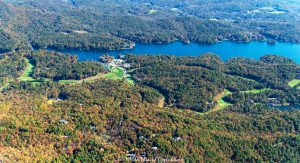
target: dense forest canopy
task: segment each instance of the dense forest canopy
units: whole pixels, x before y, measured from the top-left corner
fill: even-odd
[[[177,106],[180,108],[186,108],[202,112],[216,107],[210,103],[215,97],[225,89],[226,89],[232,92],[239,92],[248,90],[268,88],[270,89],[286,91],[290,90],[287,82],[300,77],[300,70],[299,66],[288,59],[281,57],[271,55],[262,57],[259,61],[241,58],[234,58],[225,63],[216,55],[207,54],[197,57],[185,57],[163,56],[129,56],[129,60],[137,69],[133,74],[134,79],[144,84],[157,89],[165,96],[168,104]]]
[[[125,0],[55,0],[48,1],[44,0],[29,0],[25,1],[14,0],[10,1],[0,1],[0,22],[1,26],[0,33],[0,48],[4,51],[22,48],[48,48],[46,47],[61,49],[71,48],[84,49],[115,49],[130,48],[133,42],[152,43],[166,43],[178,40],[188,43],[191,41],[203,43],[215,43],[222,40],[228,39],[234,41],[241,41],[245,42],[253,40],[277,40],[291,42],[300,42],[299,23],[299,10],[300,6],[298,2],[273,0],[263,1],[258,1],[214,0],[204,0],[198,1],[192,0],[176,1],[172,0],[160,1],[151,0],[147,1]]]
[[[35,66],[34,72],[33,72],[32,76],[35,78],[49,78],[55,80],[55,81],[67,79],[73,79],[78,80],[92,76],[94,76],[98,74],[99,73],[104,72],[104,69],[102,65],[98,62],[78,62],[78,61],[77,57],[62,54],[54,53],[56,52],[51,53],[43,51],[38,51],[40,52],[35,52],[27,56]]]
[[[136,42],[145,43],[167,43],[179,40],[185,43],[195,42],[212,44],[225,40],[244,42],[253,40],[295,42],[300,43],[300,2],[296,0],[283,1],[278,0],[135,0],[0,0],[0,162],[113,162],[152,159],[174,159],[186,162],[300,162],[300,66],[290,59],[274,55],[266,55],[257,60],[245,58],[232,58],[224,62],[217,54],[205,54],[193,57],[178,57],[170,55],[119,55],[118,59],[107,55],[100,57],[101,63],[96,61],[79,62],[77,56],[48,51],[47,48],[58,49],[112,50],[132,48]]]
[[[41,51],[23,51],[3,54],[0,57],[1,80],[0,109],[1,122],[0,127],[0,159],[9,162],[19,161],[30,162],[43,161],[66,162],[90,162],[109,161],[139,158],[174,158],[183,160],[187,162],[217,162],[221,161],[238,162],[265,162],[269,161],[280,162],[298,162],[300,157],[299,152],[300,111],[296,109],[284,111],[273,108],[270,104],[279,105],[289,104],[296,105],[300,103],[300,82],[295,83],[291,88],[290,81],[300,81],[300,67],[292,61],[286,58],[272,55],[265,56],[258,60],[234,58],[224,63],[217,55],[209,54],[196,57],[155,56],[151,55],[140,56],[132,55],[126,55],[125,60],[132,65],[128,73],[136,81],[133,85],[124,80],[113,80],[105,77],[93,78],[97,73],[105,74],[107,70],[99,62],[78,62],[76,57],[53,52]],[[64,79],[82,81],[82,77],[91,79],[73,84],[65,84],[58,81]]]

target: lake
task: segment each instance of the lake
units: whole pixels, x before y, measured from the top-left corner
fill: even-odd
[[[213,45],[207,44],[197,44],[199,43],[184,44],[178,41],[173,43],[167,44],[136,44],[136,47],[132,49],[120,50],[111,51],[77,50],[60,50],[60,52],[69,54],[78,55],[80,61],[94,60],[98,60],[100,55],[107,53],[115,56],[119,54],[131,53],[134,54],[165,54],[179,56],[197,56],[209,52],[217,54],[225,61],[231,58],[236,57],[245,57],[254,59],[258,59],[262,56],[269,54],[273,54],[277,55],[284,56],[291,59],[300,64],[300,44],[285,43],[281,42],[277,42],[276,45],[270,45],[265,42],[260,42],[240,43],[228,41],[224,41]]]
[[[281,106],[272,106],[270,105],[271,108],[280,109],[278,110],[285,111],[296,110],[300,110],[300,105],[295,104],[295,105]]]

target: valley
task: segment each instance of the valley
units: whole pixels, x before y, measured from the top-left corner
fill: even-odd
[[[295,0],[282,1],[278,0],[163,0],[0,0],[0,162],[174,162],[259,162],[300,162],[300,156],[300,19],[300,3]]]

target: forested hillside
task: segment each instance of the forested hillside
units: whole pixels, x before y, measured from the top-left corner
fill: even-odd
[[[220,1],[222,0],[212,1],[208,0],[202,1],[175,1],[171,0],[163,1],[123,1],[115,0],[109,1],[95,0],[89,1],[69,0],[53,0],[49,1],[41,0],[31,0],[25,1],[13,0],[11,1],[0,1],[0,22],[1,26],[0,31],[0,45],[1,51],[5,51],[17,49],[28,49],[32,47],[37,48],[47,48],[64,49],[68,48],[85,49],[113,49],[132,48],[133,42],[150,43],[166,43],[178,40],[188,43],[192,41],[202,43],[214,43],[224,40],[240,41],[245,42],[253,40],[277,40],[289,42],[300,42],[299,23],[299,4],[288,1],[250,1],[238,1],[234,0]]]
[[[20,76],[21,76],[22,70],[24,70],[26,66],[25,62],[23,62],[22,57],[19,55],[21,54],[13,53],[12,54],[8,54],[4,55],[5,54],[0,55],[0,87],[1,87],[10,81]]]
[[[159,158],[166,161],[175,160],[183,162],[300,162],[300,66],[291,59],[275,55],[266,55],[256,60],[247,58],[232,58],[225,61],[216,54],[204,54],[199,56],[145,55],[120,54],[115,58],[106,54],[100,57],[99,61],[80,61],[77,56],[56,52],[62,50],[95,50],[94,56],[99,56],[100,52],[133,48],[136,43],[151,43],[160,44],[180,41],[187,44],[191,42],[211,44],[226,40],[238,42],[267,41],[264,45],[269,47],[277,41],[300,43],[300,3],[296,0],[283,1],[278,0],[135,0],[0,0],[0,162],[127,162],[136,161],[143,162]]]
[[[98,62],[78,62],[78,58],[74,56],[70,56],[62,54],[45,52],[46,51],[39,51],[37,52],[33,52],[32,54],[28,54],[27,56],[35,66],[34,72],[33,72],[32,76],[35,78],[49,78],[56,81],[60,80],[71,79],[80,80],[89,77],[94,76],[101,72],[105,72],[104,71],[103,65]]]
[[[3,54],[0,61],[1,73],[1,79],[10,78],[10,82],[1,88],[0,101],[0,159],[7,162],[34,162],[43,161],[66,162],[92,162],[122,160],[130,158],[171,158],[182,159],[186,162],[283,162],[298,162],[300,157],[299,152],[300,111],[291,109],[287,111],[278,110],[269,105],[270,101],[276,99],[275,104],[299,104],[300,94],[297,83],[294,87],[289,86],[289,82],[299,80],[299,66],[288,59],[271,55],[263,57],[258,61],[238,58],[225,62],[221,61],[218,56],[209,54],[197,57],[151,56],[137,56],[127,55],[125,60],[133,66],[129,72],[135,80],[135,84],[131,85],[125,80],[111,80],[104,77],[75,84],[64,84],[56,81],[56,77],[63,79],[77,79],[77,77],[89,77],[97,72],[105,73],[103,67],[97,63],[78,62],[76,57],[51,52],[39,51],[34,52],[26,51]],[[29,66],[33,72],[24,79],[18,77],[27,70]],[[29,78],[46,78],[43,80],[24,80]],[[61,72],[61,67],[65,67],[67,71]],[[25,65],[26,60],[32,61]]]
[[[294,96],[299,97],[299,92],[295,90],[296,95],[289,92],[290,89],[287,83],[292,80],[300,77],[300,67],[290,60],[285,58],[271,55],[263,57],[258,61],[248,59],[238,58],[232,59],[225,63],[217,56],[208,54],[197,57],[152,56],[129,56],[129,61],[138,69],[133,72],[133,78],[141,83],[157,89],[165,96],[168,104],[177,106],[180,108],[186,108],[203,112],[215,107],[213,102],[215,97],[226,89],[236,93],[249,90],[260,90],[265,89],[287,91],[287,96]],[[281,98],[282,101],[290,98]],[[294,103],[300,103],[297,99]]]

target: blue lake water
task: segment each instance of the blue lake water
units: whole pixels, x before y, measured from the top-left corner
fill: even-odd
[[[269,45],[265,42],[236,43],[236,42],[225,41],[213,45],[192,43],[190,44],[184,44],[180,42],[176,42],[168,44],[136,44],[136,47],[132,49],[111,51],[97,51],[75,50],[60,50],[60,52],[78,55],[80,61],[93,60],[98,60],[100,55],[107,53],[113,55],[129,53],[136,54],[154,54],[156,55],[161,54],[165,54],[179,56],[197,56],[206,53],[210,52],[218,55],[225,61],[231,58],[236,57],[245,57],[254,59],[258,59],[262,56],[269,54],[284,56],[293,60],[300,65],[300,44],[296,44],[288,43],[277,42],[276,45]]]
[[[300,110],[300,105],[295,104],[295,105],[281,106],[269,106],[272,108],[278,109],[282,111],[296,110]]]

